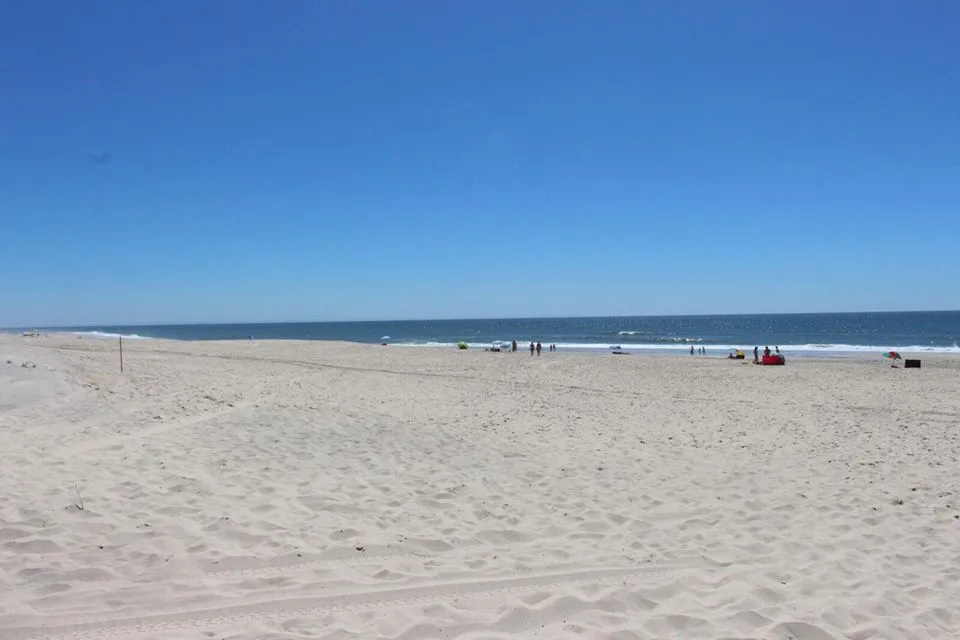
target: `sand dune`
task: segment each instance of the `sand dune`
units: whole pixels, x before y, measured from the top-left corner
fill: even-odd
[[[704,358],[522,355],[299,342],[184,343],[144,340],[125,346],[126,372],[118,374],[115,343],[65,336],[1,336],[0,358],[0,638],[190,639],[395,638],[772,638],[786,640],[960,638],[960,408],[958,360],[925,361],[922,370],[889,369],[880,362],[794,361],[779,369]]]

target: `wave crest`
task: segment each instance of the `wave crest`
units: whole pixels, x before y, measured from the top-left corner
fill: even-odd
[[[80,337],[89,337],[99,339],[116,339],[121,337],[125,339],[142,340],[148,340],[152,338],[135,334],[125,334],[96,331],[80,331],[71,333]]]

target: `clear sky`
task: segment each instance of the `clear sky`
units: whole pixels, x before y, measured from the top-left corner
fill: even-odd
[[[960,3],[951,0],[808,2],[730,1],[338,1],[189,0],[88,2],[0,1],[0,326],[130,323],[929,309],[960,308]]]

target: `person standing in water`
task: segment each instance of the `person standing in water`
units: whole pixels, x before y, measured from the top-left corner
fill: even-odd
[[[533,341],[531,341],[529,347],[531,356],[533,356],[535,352],[535,345]]]
[[[537,356],[540,356],[541,354],[542,346],[540,342],[538,341],[536,344],[536,352]]]

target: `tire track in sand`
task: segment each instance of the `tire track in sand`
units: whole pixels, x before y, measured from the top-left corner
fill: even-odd
[[[656,576],[668,575],[687,567],[683,565],[651,565],[643,567],[602,568],[560,573],[541,572],[523,576],[469,579],[450,582],[434,581],[411,586],[350,592],[327,596],[284,598],[198,609],[170,609],[144,613],[136,616],[116,617],[103,613],[31,627],[8,629],[10,636],[27,640],[51,639],[70,640],[105,640],[127,638],[142,634],[160,634],[202,629],[207,630],[227,625],[245,624],[287,617],[312,617],[417,604],[433,604],[466,597],[485,598],[507,593],[519,593],[582,584],[610,584],[620,582],[634,582]]]
[[[203,574],[209,577],[224,578],[280,575],[305,570],[351,566],[361,566],[385,561],[404,560],[429,560],[435,558],[429,555],[405,552],[390,553],[386,552],[329,558],[314,558],[300,561],[284,562],[275,565],[228,568],[206,568]]]

